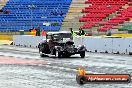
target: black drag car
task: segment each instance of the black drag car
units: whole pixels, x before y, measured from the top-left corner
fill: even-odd
[[[65,57],[69,57],[76,54],[80,54],[81,58],[84,58],[85,57],[85,53],[86,49],[84,45],[80,45],[76,47],[74,44],[73,39],[72,41],[72,36],[70,32],[49,32],[48,34],[47,32],[46,39],[47,40],[42,40],[44,41],[40,42],[38,46],[39,50],[40,56],[43,57],[46,55],[54,55],[59,58]]]

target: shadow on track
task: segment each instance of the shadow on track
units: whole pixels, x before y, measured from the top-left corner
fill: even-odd
[[[67,57],[63,57],[59,58],[55,56],[50,56],[46,55],[43,57],[40,58],[46,58],[59,59],[84,59],[88,57],[82,58],[78,56]]]

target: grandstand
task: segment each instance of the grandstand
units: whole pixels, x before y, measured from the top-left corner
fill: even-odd
[[[83,23],[79,22],[79,18],[84,14],[80,12],[82,11],[81,10],[87,6],[88,5],[84,4],[84,0],[72,0],[72,2],[68,11],[68,13],[67,13],[65,18],[62,24],[61,30],[66,30],[70,28],[73,28],[73,30],[78,31],[78,30],[82,24]]]
[[[17,31],[21,29],[27,31],[32,28],[38,26],[36,25],[40,25],[40,27],[47,31],[59,31],[60,28],[66,14],[69,8],[71,1],[72,0],[9,0],[6,4],[2,9],[4,11],[8,10],[10,12],[7,14],[0,14],[0,31]]]
[[[131,23],[132,13],[132,6],[131,0],[84,0],[86,1],[80,0],[9,0],[2,9],[3,11],[8,10],[11,12],[8,14],[0,14],[0,31],[17,31],[21,29],[27,31],[32,28],[37,26],[39,24],[41,28],[42,30],[42,28],[47,31],[51,31],[68,30],[69,28],[73,28],[76,32],[79,28],[83,28],[86,32],[91,32],[94,34],[98,34],[98,33],[102,34],[106,33],[108,29],[111,29],[112,33],[128,33],[126,32],[132,29]]]
[[[82,13],[84,13],[86,14],[82,16],[79,20],[80,22],[84,22],[85,23],[81,26],[80,27],[84,29],[91,30],[95,32],[95,31],[102,32],[107,32],[108,29],[112,29],[114,30],[111,30],[115,32],[115,30],[121,27],[125,22],[129,22],[131,17],[132,17],[132,14],[131,9],[132,11],[131,5],[131,1],[129,0],[86,0],[85,3],[85,4],[89,4],[89,6],[84,8],[83,10],[82,8]],[[120,32],[118,31],[116,32],[118,33]]]

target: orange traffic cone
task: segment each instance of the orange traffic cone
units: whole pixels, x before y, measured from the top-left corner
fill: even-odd
[[[42,36],[46,36],[46,34],[43,28],[42,30]]]

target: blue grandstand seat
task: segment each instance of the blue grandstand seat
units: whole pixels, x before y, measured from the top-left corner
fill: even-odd
[[[5,31],[9,30],[13,31],[17,31],[21,29],[27,31],[32,28],[37,26],[39,24],[42,30],[43,29],[49,31],[58,31],[60,29],[63,19],[64,21],[65,16],[68,11],[70,5],[72,1],[73,0],[9,0],[6,4],[2,9],[5,11],[5,10],[9,10],[11,12],[8,14],[0,14],[0,31]],[[52,23],[57,23],[60,25],[54,25],[46,26],[42,25],[44,24],[42,23],[46,21]],[[63,13],[63,15],[60,15],[60,13]]]

